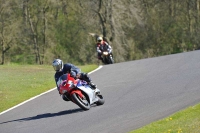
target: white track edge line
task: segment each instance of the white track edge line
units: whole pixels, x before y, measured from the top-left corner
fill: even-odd
[[[41,96],[50,92],[56,89],[56,88],[57,87],[53,88],[45,92],[31,98],[19,104],[17,104],[17,105],[10,108],[0,113],[0,115],[1,115],[16,108],[26,103],[39,97],[40,96]],[[88,73],[89,74],[90,74],[102,68],[104,66],[100,65],[98,68]]]

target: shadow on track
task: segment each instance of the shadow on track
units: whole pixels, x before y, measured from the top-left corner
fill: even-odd
[[[3,124],[12,122],[21,121],[19,122],[24,121],[36,120],[39,119],[46,118],[60,116],[70,114],[81,112],[85,111],[80,108],[76,109],[63,111],[56,113],[50,113],[40,114],[35,116],[19,119],[13,120],[0,123],[1,124]]]

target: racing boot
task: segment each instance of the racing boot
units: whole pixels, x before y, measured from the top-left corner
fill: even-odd
[[[94,91],[97,87],[98,86],[93,83],[93,82],[88,82],[88,83],[91,87]]]

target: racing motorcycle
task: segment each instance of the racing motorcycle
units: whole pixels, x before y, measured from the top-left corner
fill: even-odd
[[[95,90],[91,89],[91,86],[87,84],[87,82],[83,80],[78,79],[74,79],[74,78],[69,75],[71,74],[63,74],[59,79],[57,83],[59,87],[59,92],[62,96],[63,100],[67,101],[71,101],[76,104],[81,108],[84,110],[88,110],[90,109],[92,104],[101,105],[103,105],[105,101],[103,97],[100,92],[100,90],[96,88]]]
[[[101,56],[102,56],[103,63],[106,64],[113,64],[114,62],[113,55],[106,50],[104,51],[103,51]]]

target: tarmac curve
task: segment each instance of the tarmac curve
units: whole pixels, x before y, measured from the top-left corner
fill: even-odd
[[[112,64],[113,65],[105,65],[100,69],[90,74],[93,81],[101,91],[105,99],[105,104],[101,106],[93,106],[89,111],[84,111],[71,102],[64,102],[55,88],[48,92],[34,98],[14,108],[0,114],[0,133],[56,133],[125,133],[137,129],[150,123],[166,117],[176,112],[196,104],[200,102],[200,88],[199,90],[200,82],[199,83],[200,75],[200,50],[189,52],[139,60],[132,61]]]

